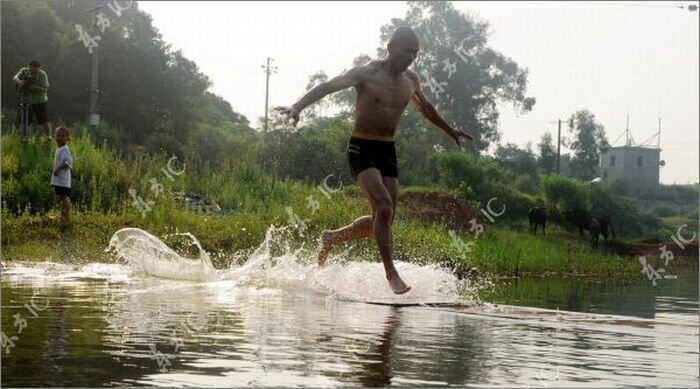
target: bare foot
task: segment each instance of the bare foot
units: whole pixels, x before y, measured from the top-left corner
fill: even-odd
[[[391,288],[395,294],[400,295],[405,293],[411,290],[411,287],[406,285],[404,281],[402,280],[398,274],[396,276],[389,278],[388,276],[387,279]]]
[[[328,256],[333,246],[330,243],[330,238],[331,232],[328,230],[323,230],[321,238],[321,247],[317,259],[319,266],[324,266]]]

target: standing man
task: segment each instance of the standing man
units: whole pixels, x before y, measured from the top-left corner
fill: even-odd
[[[472,140],[472,135],[450,127],[421,92],[418,76],[408,68],[417,56],[419,45],[418,38],[410,27],[399,27],[393,34],[387,46],[388,56],[351,69],[345,73],[315,87],[290,107],[276,107],[275,109],[293,119],[294,125],[298,122],[300,112],[306,107],[327,95],[352,86],[357,92],[354,129],[348,145],[347,153],[352,174],[371,205],[372,215],[363,216],[346,226],[336,230],[326,230],[322,233],[318,264],[323,265],[332,247],[341,243],[374,235],[384,266],[387,280],[394,293],[403,294],[411,289],[399,276],[392,259],[392,227],[398,196],[398,176],[394,137],[400,116],[411,100],[424,117],[447,134],[459,145],[462,137]]]
[[[36,60],[32,60],[27,67],[22,68],[13,78],[18,88],[18,93],[23,93],[27,101],[30,105],[29,109],[34,112],[37,119],[37,123],[43,126],[48,139],[52,139],[52,132],[48,117],[47,103],[48,99],[47,93],[49,86],[48,76],[41,68],[40,63]]]

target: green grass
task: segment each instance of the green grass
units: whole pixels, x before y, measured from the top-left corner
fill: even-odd
[[[269,226],[289,225],[289,217],[284,208],[289,206],[302,219],[307,220],[307,229],[302,232],[290,228],[293,245],[302,246],[313,249],[317,238],[323,229],[340,227],[367,213],[369,209],[355,187],[347,187],[327,199],[315,188],[296,183],[281,183],[286,187],[285,203],[276,202],[264,207],[220,217],[182,210],[164,197],[144,219],[131,207],[120,213],[108,213],[87,211],[73,212],[71,229],[62,233],[56,209],[37,215],[26,212],[16,216],[6,212],[2,216],[3,229],[2,240],[4,260],[33,260],[110,261],[109,255],[104,251],[113,233],[122,228],[135,227],[142,228],[159,237],[182,253],[187,253],[187,248],[173,232],[190,232],[200,240],[204,249],[213,255],[215,265],[220,268],[228,266],[230,262],[245,257],[261,243]],[[606,254],[602,249],[592,250],[587,243],[561,231],[552,230],[547,237],[490,226],[478,237],[471,252],[463,253],[454,245],[451,237],[443,226],[404,218],[399,213],[394,226],[395,257],[399,260],[421,263],[436,263],[452,267],[462,276],[476,275],[513,276],[532,274],[567,274],[604,277],[639,277],[639,268],[635,258]],[[353,242],[348,257],[359,260],[377,260],[378,254],[371,239]],[[319,203],[319,211],[313,212],[307,206],[307,196],[313,196]],[[459,233],[460,238],[466,242],[474,239],[472,234]]]
[[[579,239],[572,234],[550,228],[549,234],[545,237],[540,235],[534,236],[526,233],[494,228],[482,234],[479,238],[473,254],[467,258],[467,263],[480,268],[484,271],[501,275],[545,274],[552,273],[588,276],[599,276],[613,277],[617,275],[634,274],[639,272],[638,265],[633,258],[627,258],[605,252],[602,242],[598,249],[592,249],[587,241]]]
[[[190,162],[183,175],[172,181],[165,179],[160,169],[167,165],[168,155],[143,155],[129,160],[105,144],[93,146],[85,136],[74,136],[70,146],[75,158],[73,226],[65,231],[61,229],[54,197],[48,182],[55,145],[38,138],[23,144],[15,133],[2,134],[2,196],[2,260],[25,260],[110,261],[109,255],[104,251],[113,233],[124,227],[137,227],[148,231],[185,254],[189,248],[174,232],[190,232],[199,239],[204,249],[213,255],[215,265],[220,268],[243,258],[261,243],[269,226],[289,225],[288,207],[307,224],[304,231],[289,229],[292,246],[305,246],[310,261],[318,237],[323,229],[341,227],[371,212],[357,185],[346,185],[328,198],[314,185],[294,180],[276,179],[245,158],[212,167],[205,163]],[[478,237],[471,252],[465,253],[456,246],[446,228],[439,224],[422,222],[408,217],[399,205],[394,227],[395,257],[399,260],[423,263],[436,263],[451,267],[461,276],[488,274],[499,276],[515,276],[523,274],[570,274],[605,277],[639,277],[637,258],[624,258],[599,250],[591,250],[587,243],[568,233],[551,228],[547,237],[528,235],[522,220],[501,220],[495,225],[486,225],[486,231]],[[184,210],[169,197],[170,191],[193,191],[206,195],[227,210],[227,216],[213,216]],[[378,254],[372,239],[353,242],[349,249],[349,258],[360,260],[377,260]],[[128,191],[133,188],[147,200],[154,201],[153,209],[144,217],[135,209]],[[164,193],[156,198],[150,190],[150,180],[155,178],[163,184]],[[436,186],[401,188],[402,191],[445,191]],[[460,240],[473,240],[473,234],[459,233]],[[310,200],[319,202],[316,212],[309,207]]]

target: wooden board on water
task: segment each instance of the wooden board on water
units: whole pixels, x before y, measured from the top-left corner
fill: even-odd
[[[460,303],[440,302],[427,302],[429,303],[421,302],[388,302],[366,301],[362,301],[363,303],[375,305],[379,305],[399,307],[423,306],[432,307],[459,307],[464,306]]]
[[[399,299],[396,300],[392,299],[382,300],[373,299],[371,300],[357,300],[357,301],[368,304],[389,306],[400,307],[423,306],[430,307],[464,307],[465,305],[461,303],[452,301],[438,301],[430,302],[410,300],[402,301]]]

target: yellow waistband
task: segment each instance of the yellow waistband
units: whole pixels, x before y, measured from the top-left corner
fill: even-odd
[[[352,137],[370,140],[389,141],[394,141],[394,137],[392,136],[388,136],[373,134],[366,133],[358,131],[354,131],[351,135]]]

